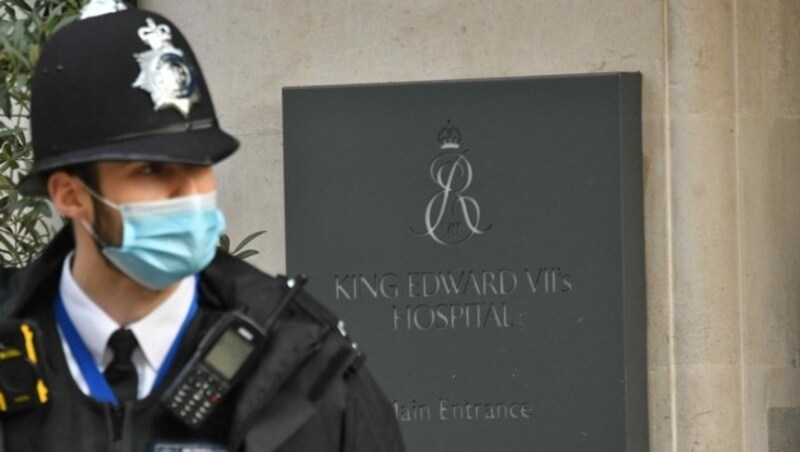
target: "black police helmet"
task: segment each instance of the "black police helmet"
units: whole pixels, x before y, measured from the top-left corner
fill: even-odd
[[[20,181],[19,190],[28,195],[47,195],[46,178],[52,170],[79,163],[102,161],[150,161],[204,165],[216,163],[233,153],[238,147],[238,141],[219,128],[211,99],[198,64],[187,42],[178,29],[164,17],[147,11],[130,9],[78,20],[58,31],[46,44],[36,68],[31,87],[31,127],[34,161],[31,171]]]

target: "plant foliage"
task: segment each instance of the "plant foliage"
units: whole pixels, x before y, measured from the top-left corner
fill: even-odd
[[[22,175],[28,171],[32,163],[32,151],[28,136],[28,126],[30,118],[30,81],[43,44],[58,28],[77,17],[84,0],[0,0],[0,123],[0,267],[23,267],[34,259],[55,233],[53,213],[47,201],[39,198],[23,197],[16,191],[16,184]]]
[[[239,244],[232,249],[230,237],[226,234],[223,234],[220,238],[218,248],[223,251],[237,258],[244,260],[259,253],[259,251],[252,249],[244,249],[248,244],[256,238],[268,231],[261,230],[253,233],[244,238]]]

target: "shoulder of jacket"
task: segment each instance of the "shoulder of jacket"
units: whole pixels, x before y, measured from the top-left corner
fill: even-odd
[[[274,310],[290,289],[289,285],[292,279],[282,275],[274,276],[263,272],[251,265],[225,253],[218,253],[217,257],[201,275],[201,288],[207,301],[213,305],[225,309],[241,309],[252,314],[258,320],[263,321],[275,314]],[[334,329],[343,336],[347,336],[343,322],[329,309],[306,290],[300,290],[286,307],[287,312],[295,316],[295,321],[303,320]]]
[[[267,332],[269,339],[268,359],[277,357],[283,364],[281,373],[286,371],[286,366],[292,367],[292,363],[309,358],[324,365],[330,367],[326,373],[350,372],[360,367],[364,357],[345,329],[345,323],[311,294],[302,288],[293,290],[292,278],[269,275],[244,262],[225,254],[219,256],[204,273],[211,290],[220,298],[217,302],[227,309],[239,309],[258,323],[271,329]]]
[[[244,273],[237,273],[236,291],[241,298],[237,305],[249,311],[245,312],[258,322],[268,326],[266,346],[258,364],[243,386],[234,415],[234,425],[241,426],[232,432],[235,445],[243,439],[248,426],[261,413],[272,410],[298,412],[304,407],[314,406],[335,387],[344,388],[343,382],[361,367],[364,358],[347,334],[342,323],[333,313],[306,291],[302,290],[302,282],[291,284],[287,278],[252,274],[243,278]],[[300,427],[301,421],[297,418],[297,425],[281,427],[285,433]],[[287,399],[287,394],[293,394],[292,400]]]

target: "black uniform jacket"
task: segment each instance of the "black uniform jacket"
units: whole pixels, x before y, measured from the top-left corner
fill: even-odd
[[[4,308],[4,317],[11,319],[32,319],[40,325],[45,359],[41,360],[50,391],[48,404],[38,408],[3,414],[0,420],[5,451],[32,451],[79,450],[83,452],[107,451],[181,450],[164,448],[165,444],[216,444],[228,450],[299,452],[375,452],[404,450],[394,410],[362,364],[363,358],[337,326],[338,319],[303,291],[279,315],[274,312],[278,301],[287,291],[285,284],[222,252],[200,276],[199,314],[192,321],[178,353],[163,383],[146,398],[126,405],[122,416],[107,404],[98,402],[82,394],[69,373],[55,325],[52,306],[65,256],[74,247],[71,229],[65,228],[48,247],[42,257],[27,269],[21,287]],[[222,314],[233,309],[239,309],[262,321],[277,315],[274,329],[261,358],[245,381],[229,394],[200,430],[189,429],[166,411],[158,399],[194,352],[206,332]],[[115,415],[125,420],[114,424]]]

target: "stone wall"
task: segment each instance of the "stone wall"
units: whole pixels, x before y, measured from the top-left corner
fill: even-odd
[[[800,2],[793,0],[409,0],[401,2],[386,0],[140,0],[140,6],[161,12],[176,22],[190,39],[205,71],[222,124],[243,141],[240,153],[219,167],[222,201],[235,242],[254,230],[269,231],[252,244],[263,253],[250,260],[269,272],[283,272],[285,260],[283,210],[281,88],[285,86],[473,78],[640,70],[644,78],[644,167],[648,292],[650,440],[652,451],[763,451],[792,439],[769,438],[799,430],[797,416],[768,416],[769,410],[800,408],[800,176]]]

